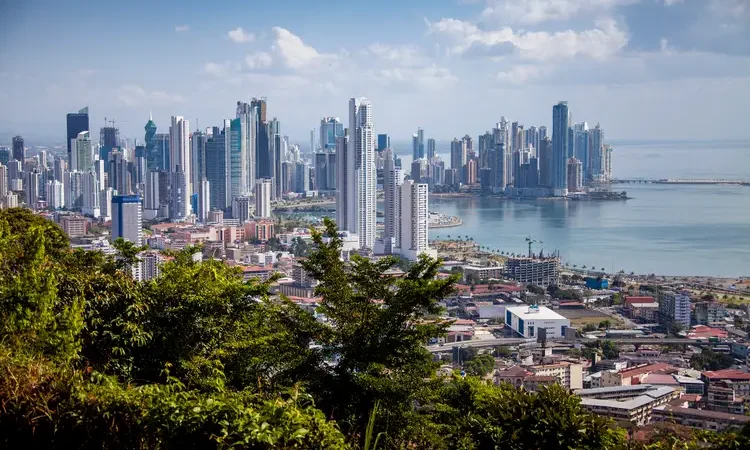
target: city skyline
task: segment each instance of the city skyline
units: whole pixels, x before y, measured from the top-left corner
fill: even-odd
[[[378,128],[400,145],[420,126],[441,144],[464,132],[476,137],[502,114],[525,123],[552,126],[546,106],[565,98],[575,106],[574,123],[581,117],[599,117],[612,139],[745,139],[750,137],[742,119],[749,95],[750,9],[744,1],[607,0],[519,1],[488,0],[484,2],[416,1],[398,15],[393,1],[369,5],[364,18],[342,24],[341,17],[354,17],[365,7],[344,2],[321,11],[314,5],[277,2],[262,16],[253,13],[251,4],[229,2],[230,15],[211,14],[209,4],[172,8],[168,4],[148,5],[149,15],[137,14],[139,4],[106,6],[86,1],[64,6],[48,1],[43,9],[20,4],[3,6],[0,54],[5,60],[27,60],[19,69],[0,71],[0,99],[8,106],[0,115],[0,133],[4,141],[19,133],[31,144],[42,139],[61,140],[65,114],[89,104],[91,129],[102,127],[105,116],[119,127],[123,137],[139,137],[148,111],[163,128],[175,113],[202,124],[219,124],[228,116],[227,107],[238,99],[264,94],[272,105],[267,115],[285,118],[285,132],[295,144],[309,142],[309,130],[324,116],[347,116],[340,100],[355,92],[366,94],[383,113]],[[127,27],[109,27],[101,17],[132,18],[147,32],[132,34]],[[388,16],[394,32],[386,37],[370,24]],[[62,46],[76,48],[83,58],[68,58]],[[45,64],[56,70],[36,70]],[[181,58],[188,49],[195,57]],[[72,20],[86,26],[69,27]],[[455,109],[462,114],[444,114]]]

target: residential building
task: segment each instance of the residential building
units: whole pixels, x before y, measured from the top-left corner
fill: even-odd
[[[709,325],[723,322],[724,318],[727,313],[726,309],[719,302],[699,302],[694,305],[695,320],[698,325]]]
[[[619,420],[629,421],[637,425],[645,425],[651,422],[652,412],[655,408],[665,405],[679,396],[679,392],[672,387],[664,386],[658,387],[646,384],[637,386],[637,390],[630,387],[619,387],[584,389],[574,392],[581,397],[581,404],[585,409],[594,414]]]
[[[377,137],[377,146],[376,150],[379,152],[384,150],[387,148],[391,148],[390,137],[386,134],[378,134]]]
[[[461,174],[463,168],[467,161],[468,154],[466,145],[466,141],[455,138],[451,143],[451,169],[457,169],[458,173]],[[466,181],[462,179],[461,181]]]
[[[399,217],[401,196],[399,194],[399,188],[403,180],[400,166],[396,166],[393,151],[389,148],[384,150],[382,154],[384,159],[383,178],[384,204],[384,230],[383,239],[385,247],[384,253],[392,253],[399,246],[400,230],[401,222]]]
[[[65,206],[64,197],[64,187],[62,182],[55,180],[53,181],[48,181],[46,187],[46,194],[45,199],[46,199],[48,208],[53,209],[60,209]]]
[[[100,217],[100,193],[99,184],[95,172],[90,170],[82,176],[82,211],[84,215],[90,216],[96,218]]]
[[[208,213],[211,209],[210,192],[210,184],[208,180],[204,177],[201,181],[199,190],[197,217],[200,222],[205,223],[208,217]]]
[[[229,152],[229,146],[230,120],[225,120],[223,129],[215,128],[211,134],[207,134],[205,164],[206,178],[209,184],[209,196],[211,209],[226,210],[231,204],[231,191],[229,174],[227,169]]]
[[[578,192],[582,190],[583,182],[583,175],[582,162],[574,157],[568,159],[567,166],[567,186],[568,192]]]
[[[562,101],[553,107],[552,159],[552,184],[554,195],[559,196],[565,196],[567,193],[567,161],[569,157],[569,135],[568,131],[569,125],[569,112],[567,102]]]
[[[29,208],[35,209],[38,200],[40,199],[42,186],[41,185],[41,174],[35,170],[26,174],[24,186],[26,203]]]
[[[89,132],[89,114],[88,107],[84,107],[76,113],[68,113],[66,117],[67,133],[67,152],[69,159],[73,149],[73,141],[83,132]],[[71,170],[88,170],[89,166],[84,168],[74,169]]]
[[[750,373],[736,369],[724,369],[726,370],[708,371],[702,373],[701,378],[705,384],[706,409],[735,414],[744,414],[750,410]]]
[[[645,377],[653,373],[668,374],[676,372],[676,368],[666,363],[657,363],[655,364],[647,364],[618,371],[603,371],[601,379],[601,387],[607,387],[624,386],[640,384]]]
[[[432,160],[436,155],[436,142],[434,138],[428,138],[427,143],[426,157],[428,160]]]
[[[667,324],[676,323],[686,329],[690,328],[691,321],[690,297],[686,290],[681,292],[665,292],[662,297],[659,303],[660,306],[659,311],[662,322]]]
[[[85,236],[87,234],[89,221],[86,218],[78,215],[62,215],[59,220],[60,225],[64,232],[71,238],[76,238]]]
[[[321,119],[320,126],[320,135],[319,148],[327,150],[336,150],[336,143],[338,138],[344,136],[344,130],[343,123],[340,122],[338,117],[325,117]]]
[[[84,172],[89,170],[93,163],[93,149],[89,131],[83,131],[69,141],[70,152],[69,153],[69,166],[71,171],[80,171]]]
[[[117,195],[112,198],[112,226],[111,237],[113,241],[120,237],[138,246],[143,245],[142,221],[141,198],[136,195]]]
[[[741,428],[750,424],[750,416],[707,410],[691,408],[685,406],[686,402],[681,399],[672,402],[666,405],[655,407],[652,411],[651,418],[652,422],[664,422],[673,423],[698,429],[717,432],[721,432],[731,428]]]
[[[0,205],[8,194],[9,176],[8,171],[8,167],[0,163]]]
[[[565,336],[566,329],[570,327],[570,320],[558,314],[547,307],[532,305],[507,307],[506,312],[505,323],[514,331],[520,335],[527,338],[536,338],[541,328],[546,329],[546,336],[548,339],[561,338]]]
[[[191,212],[190,198],[192,194],[191,165],[190,138],[189,121],[180,116],[172,116],[169,132],[170,162],[170,170],[174,175],[172,186],[173,200],[170,209],[170,217],[178,219],[185,219]],[[175,189],[178,191],[176,201],[174,198]]]
[[[428,184],[416,183],[412,180],[405,180],[398,188],[399,221],[397,243],[401,255],[411,260],[415,260],[423,253],[436,257],[436,251],[431,251],[428,247]]]
[[[568,362],[559,362],[561,363],[542,365],[530,366],[526,368],[535,376],[553,376],[563,388],[570,390],[582,389],[583,377],[583,370],[581,364]],[[534,319],[534,322],[538,324],[538,320]],[[549,338],[549,330],[548,335]]]
[[[270,218],[272,215],[271,207],[272,183],[270,178],[263,178],[256,181],[255,194],[255,217],[260,218]]]
[[[139,254],[138,256],[141,261],[141,281],[149,281],[156,278],[160,275],[160,266],[162,263],[162,257],[159,251],[147,251]]]

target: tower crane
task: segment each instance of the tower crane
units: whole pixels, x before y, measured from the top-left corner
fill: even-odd
[[[543,241],[535,240],[531,239],[531,236],[529,236],[525,239],[528,244],[528,257],[531,258],[533,257],[532,248],[532,244],[534,243],[538,243],[543,244]]]

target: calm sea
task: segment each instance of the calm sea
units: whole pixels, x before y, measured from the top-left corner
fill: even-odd
[[[750,186],[721,186],[631,185],[612,186],[616,190],[626,190],[632,199],[624,201],[598,202],[574,202],[547,200],[531,201],[507,201],[497,198],[430,199],[430,209],[460,217],[464,224],[458,227],[430,230],[431,238],[462,235],[473,237],[478,244],[515,253],[527,253],[526,236],[542,241],[545,253],[558,248],[565,263],[620,271],[669,275],[750,276]],[[707,178],[750,179],[750,142],[674,142],[670,143],[621,143],[613,145],[613,171],[616,178]],[[411,157],[402,155],[404,169],[410,168]],[[533,251],[538,252],[540,247],[537,243]]]

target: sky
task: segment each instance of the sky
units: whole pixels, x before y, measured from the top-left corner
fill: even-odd
[[[552,105],[566,99],[574,122],[601,123],[607,139],[650,140],[750,139],[750,0],[449,0],[293,1],[289,0],[157,1],[29,1],[0,3],[0,136],[18,135],[65,140],[65,114],[88,105],[94,130],[113,119],[122,136],[141,138],[150,110],[160,132],[167,132],[170,115],[181,115],[205,129],[235,115],[236,101],[266,96],[269,116],[278,116],[283,131],[295,142],[306,143],[323,116],[339,116],[346,125],[348,98],[367,97],[372,101],[375,132],[390,134],[393,140],[407,142],[418,127],[425,128],[425,135],[443,141],[467,134],[475,136],[489,129],[503,116],[530,126],[551,126]]]

